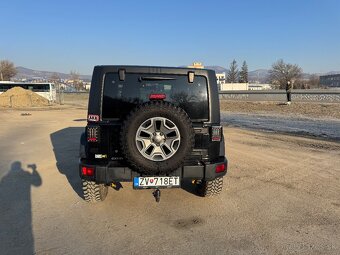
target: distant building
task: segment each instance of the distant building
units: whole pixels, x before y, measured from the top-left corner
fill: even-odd
[[[326,75],[320,76],[320,84],[321,86],[334,87],[340,87],[340,74],[335,74],[331,75]]]
[[[221,84],[220,89],[221,87],[221,91],[239,90],[248,90],[248,83],[223,83],[225,84]]]
[[[200,62],[193,62],[192,65],[189,65],[188,68],[193,68],[204,69],[204,65]]]
[[[272,84],[262,84],[252,83],[248,85],[248,89],[251,90],[267,90],[272,88],[271,85]]]
[[[91,84],[90,82],[85,82],[84,85],[85,90],[90,90]]]
[[[59,83],[58,88],[59,89],[64,90],[68,90],[68,88],[69,86],[63,83]]]
[[[217,84],[220,86],[223,84],[225,84],[226,79],[226,75],[224,71],[223,73],[216,73]]]

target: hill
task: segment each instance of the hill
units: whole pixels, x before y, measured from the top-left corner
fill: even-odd
[[[225,68],[220,66],[205,66],[205,69],[209,69],[213,70],[217,73],[223,73],[223,72],[227,73],[229,71]]]
[[[262,83],[264,83],[267,81],[269,74],[269,70],[265,69],[257,69],[259,70],[249,71],[248,74],[249,81],[253,82],[258,81]],[[226,74],[228,73],[228,69],[225,68],[220,66],[205,66],[206,69],[210,69],[215,71],[216,73],[220,73],[225,72]]]
[[[55,72],[61,79],[68,79],[70,78],[70,74],[61,73],[61,72],[44,71],[40,71],[27,68],[19,66],[20,67],[16,67],[17,73],[17,74],[15,77],[15,78],[20,79],[46,79],[50,78]],[[91,75],[79,75],[81,80],[89,80],[91,79]]]

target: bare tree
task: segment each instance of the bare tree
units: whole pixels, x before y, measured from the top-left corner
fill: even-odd
[[[63,95],[61,90],[60,77],[57,73],[54,73],[50,76],[49,81],[55,84],[56,88],[57,96],[59,104],[62,104],[63,102]]]
[[[80,80],[80,78],[79,73],[75,71],[71,71],[70,73],[70,77],[73,82],[73,85],[76,90],[81,90],[83,88],[83,84]]]
[[[1,61],[0,62],[0,80],[3,81],[8,81],[17,74],[17,71],[13,63],[7,60],[3,60]]]
[[[300,89],[311,89],[320,88],[320,83],[319,76],[315,74],[313,74],[309,76],[308,79],[297,79],[295,82],[294,87]]]
[[[70,71],[70,79],[74,81],[78,81],[79,79],[79,73],[75,71],[71,70],[73,71]]]
[[[242,83],[248,83],[248,67],[246,61],[244,61],[239,74],[239,82]]]
[[[308,80],[304,79],[297,78],[299,79],[295,79],[294,84],[294,88],[297,89],[309,89],[310,87],[309,88]]]
[[[57,73],[53,73],[50,77],[49,80],[52,82],[56,83],[60,82],[60,77]]]
[[[269,72],[269,78],[272,84],[277,85],[280,89],[284,89],[289,80],[292,84],[302,76],[302,68],[295,64],[283,63],[285,62],[281,59],[280,59],[272,65],[272,69]]]
[[[313,74],[309,77],[308,84],[310,88],[319,88],[320,86],[320,77],[318,75],[314,74]]]
[[[227,82],[230,83],[236,83],[238,80],[238,69],[237,64],[235,58],[230,65],[230,66],[227,77]]]

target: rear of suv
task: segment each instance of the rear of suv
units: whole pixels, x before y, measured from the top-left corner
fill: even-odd
[[[155,189],[154,196],[158,202],[161,188],[179,188],[184,180],[191,180],[196,186],[197,193],[202,196],[208,196],[220,194],[223,184],[223,177],[227,171],[227,160],[225,156],[223,131],[220,122],[219,100],[215,72],[211,70],[182,68],[137,66],[95,66],[93,73],[89,98],[87,125],[85,131],[80,138],[80,158],[79,171],[83,186],[84,198],[87,202],[101,201],[105,199],[109,185],[117,189],[121,182],[132,182],[133,189]]]

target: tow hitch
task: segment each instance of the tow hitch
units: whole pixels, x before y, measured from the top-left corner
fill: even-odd
[[[153,190],[155,191],[152,193],[156,201],[156,202],[160,202],[160,198],[161,192],[159,189],[155,189],[157,190]]]

